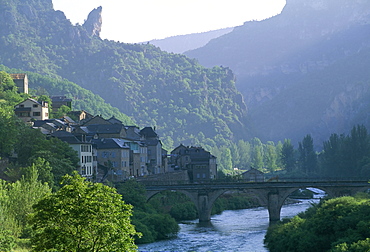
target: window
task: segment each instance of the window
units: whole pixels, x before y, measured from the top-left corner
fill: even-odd
[[[111,157],[114,158],[116,157],[116,153],[115,152],[111,152]]]
[[[39,106],[37,104],[33,104],[33,107],[36,108]]]
[[[91,145],[81,145],[81,152],[91,152]]]
[[[24,104],[20,104],[19,107],[20,108],[24,108]]]
[[[81,168],[81,175],[86,175],[86,167],[84,166],[82,167]]]
[[[23,117],[30,117],[30,112],[23,112],[18,114],[20,115],[18,116]]]
[[[40,112],[33,112],[33,116],[40,116]]]

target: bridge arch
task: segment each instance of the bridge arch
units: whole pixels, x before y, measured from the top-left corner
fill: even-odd
[[[198,212],[199,220],[201,222],[206,222],[210,221],[211,212],[215,201],[217,200],[217,198],[229,190],[225,189],[215,190],[210,191],[204,190],[183,190],[179,189],[181,190],[171,190],[177,192],[182,193],[189,197],[189,198],[194,204],[195,205]],[[152,198],[157,194],[168,190],[157,190],[155,191],[149,191],[146,196],[148,201]]]
[[[317,182],[275,182],[253,183],[219,183],[203,184],[169,185],[151,186],[147,187],[147,201],[159,192],[168,190],[181,192],[189,197],[195,205],[198,211],[200,223],[210,221],[211,211],[214,203],[218,197],[228,191],[234,191],[236,190],[248,192],[254,194],[262,205],[267,206],[270,222],[280,221],[281,208],[288,196],[296,190],[309,187],[321,189],[327,193],[329,197],[337,197],[345,195],[353,195],[357,192],[369,189],[370,185],[367,181],[337,181]]]

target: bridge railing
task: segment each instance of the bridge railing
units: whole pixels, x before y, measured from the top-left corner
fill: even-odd
[[[171,185],[188,185],[195,184],[193,185],[206,184],[220,184],[243,183],[257,183],[264,184],[277,182],[284,183],[291,183],[298,182],[296,183],[313,182],[317,183],[322,182],[331,182],[335,183],[344,182],[358,182],[365,183],[369,181],[365,179],[358,178],[352,177],[354,178],[283,178],[276,180],[270,181],[266,180],[260,181],[254,181],[242,179],[237,179],[239,180],[234,179],[230,180],[231,179],[221,179],[205,181],[199,181],[195,182],[176,180],[139,180],[137,181],[147,186]]]

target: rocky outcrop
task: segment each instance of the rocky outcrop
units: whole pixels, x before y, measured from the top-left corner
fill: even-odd
[[[90,12],[87,19],[83,25],[87,32],[89,36],[95,36],[99,37],[100,35],[102,24],[102,8],[101,6],[95,9]]]

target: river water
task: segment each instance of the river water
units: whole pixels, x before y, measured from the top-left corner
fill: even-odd
[[[269,218],[267,208],[260,207],[260,208],[237,210],[228,210],[219,215],[212,215],[210,224],[200,224],[197,220],[180,223],[180,231],[175,238],[149,244],[140,245],[138,251],[143,252],[189,252],[191,251],[202,252],[264,252],[269,251],[264,247],[263,240],[269,225]],[[298,203],[286,205],[283,206],[281,212],[281,218],[288,217],[292,217],[299,213],[304,211],[310,206],[312,202],[317,202],[318,199],[302,200]]]

